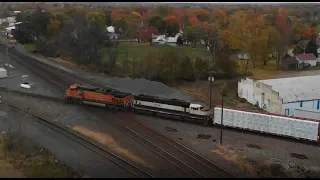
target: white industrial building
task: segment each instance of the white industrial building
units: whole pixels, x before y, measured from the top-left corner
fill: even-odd
[[[243,79],[238,83],[238,97],[246,99],[250,104],[257,105],[261,108],[271,113],[283,114],[286,115],[295,116],[295,110],[301,108],[319,110],[320,108],[320,75],[316,76],[307,76],[286,78],[263,80],[254,80],[249,78]]]

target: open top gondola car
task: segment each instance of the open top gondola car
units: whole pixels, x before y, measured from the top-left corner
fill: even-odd
[[[126,109],[130,106],[131,98],[131,94],[109,89],[95,88],[88,87],[79,85],[77,84],[73,84],[75,85],[72,85],[66,90],[65,95],[65,100],[76,103],[92,105],[98,106],[107,107],[114,109]]]
[[[209,118],[210,114],[210,113],[209,109],[205,109],[202,105],[198,104],[195,104],[180,100],[174,99],[168,99],[151,96],[145,95],[136,95],[135,97],[134,95],[134,99],[133,106],[134,104],[134,109],[138,109],[142,110],[151,111],[155,113],[158,113],[174,115],[184,117],[188,117],[188,118],[205,120]]]

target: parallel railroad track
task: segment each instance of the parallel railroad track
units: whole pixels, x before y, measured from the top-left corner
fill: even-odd
[[[66,75],[70,77],[74,80],[81,80],[81,82],[83,82],[99,87],[107,89],[111,89],[116,91],[117,90],[113,88],[104,84],[100,83],[97,82],[83,77],[69,72],[43,62],[27,56],[22,54],[18,52],[14,49],[12,49],[9,54],[11,57],[13,53],[15,57],[16,55],[16,58],[20,58],[32,63],[34,65],[38,66],[38,69],[40,65],[40,67],[48,69],[51,71],[53,71],[54,74],[60,73],[64,75]],[[0,47],[4,47],[4,45],[0,44]],[[14,56],[13,58],[15,58]],[[36,62],[38,63],[35,63]],[[70,82],[70,79],[69,80]]]
[[[75,132],[53,122],[28,111],[26,111],[12,104],[8,104],[11,109],[18,112],[29,115],[30,116],[38,122],[62,134],[75,141],[96,153],[107,159],[126,170],[131,173],[137,177],[142,178],[152,178],[154,177],[142,169],[126,160],[121,157],[102,147],[96,143],[81,135]]]
[[[44,99],[55,101],[61,102],[65,102],[64,99],[65,98],[60,97],[62,98],[57,97],[49,96],[33,93],[26,92],[10,89],[9,89],[5,87],[0,87],[0,92],[3,92],[8,93],[21,95],[33,97]]]
[[[116,122],[112,121],[108,122],[132,137],[169,162],[173,164],[181,170],[193,177],[235,177],[222,168],[216,165],[209,160],[194,152],[152,128],[141,122],[125,115],[123,115],[121,122]],[[43,77],[64,91],[63,87],[73,84],[72,80],[64,76],[64,78],[57,76],[56,73],[59,72],[74,79],[82,81],[96,86],[110,89],[111,88],[96,82],[65,71],[34,59],[23,55],[15,51],[13,58],[26,60],[28,63],[21,64],[27,67],[28,65],[35,72],[40,71],[43,73],[36,73]],[[102,117],[106,116],[103,109],[98,109],[96,113],[101,113]],[[10,53],[11,57],[14,53]]]
[[[136,119],[130,114],[128,113],[123,115],[123,119],[122,117],[121,120],[123,124],[131,127],[131,129],[135,129],[137,130],[141,127],[145,128],[142,132],[144,133],[144,136],[150,137],[154,137],[155,142],[162,145],[162,147],[178,158],[184,160],[185,164],[188,164],[191,169],[192,166],[192,170],[195,175],[197,174],[202,176],[206,178],[234,178],[235,176],[223,168],[215,164],[208,159],[202,156],[183,145],[175,141],[169,137],[163,134],[157,130],[142,122]],[[141,130],[137,131],[141,133]]]
[[[140,121],[135,119],[134,114],[121,112],[120,119],[113,121],[108,122],[109,124],[125,133],[159,156],[161,157],[185,173],[194,178],[229,178],[236,177],[224,169],[213,163],[209,160],[200,155],[184,146],[176,142],[170,138],[164,135],[155,129]],[[106,112],[102,111],[95,107],[88,107],[88,110],[96,114],[101,114],[102,117],[106,116]],[[113,115],[119,117],[115,112]]]

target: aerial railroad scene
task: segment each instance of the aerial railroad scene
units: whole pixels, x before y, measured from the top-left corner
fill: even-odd
[[[203,3],[173,2],[167,3],[123,2],[0,2],[0,178],[220,178],[311,178],[320,177],[320,26],[320,3],[314,3]]]

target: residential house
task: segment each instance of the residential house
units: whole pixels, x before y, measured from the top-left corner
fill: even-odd
[[[287,70],[298,70],[299,65],[299,61],[295,58],[297,57],[287,57],[284,59],[283,60],[281,65],[282,69]]]
[[[316,76],[305,76],[285,78],[262,80],[254,80],[249,78],[243,79],[238,83],[238,96],[245,99],[250,103],[258,106],[271,113],[275,113],[287,115],[294,115],[296,109],[300,108],[315,109],[320,110],[320,83],[318,83],[320,80],[320,76],[318,75]]]
[[[238,57],[238,59],[245,60],[251,59],[249,54],[241,50],[237,55]]]
[[[309,63],[312,66],[317,66],[317,59],[315,55],[311,53],[306,53],[308,54],[298,54],[295,56],[296,58],[299,62],[299,64],[303,62],[305,63]]]
[[[178,37],[182,35],[181,33],[177,33],[175,37],[166,37],[166,35],[153,35],[152,38],[152,42],[155,44],[166,44],[164,43],[172,44],[176,44]]]
[[[109,38],[112,40],[116,40],[120,38],[120,35],[119,34],[115,32],[115,28],[112,26],[108,26],[110,27],[106,27],[108,34]]]

